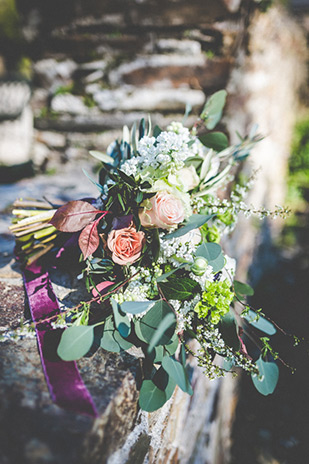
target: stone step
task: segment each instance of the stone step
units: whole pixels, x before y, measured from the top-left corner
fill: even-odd
[[[115,112],[73,116],[66,114],[60,115],[56,117],[36,117],[34,120],[34,127],[37,129],[42,130],[66,132],[100,132],[104,130],[117,129],[121,129],[125,125],[131,127],[135,122],[147,117],[147,112],[142,112],[134,111],[126,113],[124,112],[117,111]],[[154,111],[151,115],[153,125],[157,125],[164,128],[174,120],[182,121],[184,112],[164,115]],[[187,126],[193,125],[196,120],[196,116],[190,116],[187,120]]]

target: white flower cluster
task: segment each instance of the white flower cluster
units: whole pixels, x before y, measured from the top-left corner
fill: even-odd
[[[192,263],[194,259],[194,254],[198,245],[200,241],[200,233],[197,238],[197,230],[193,230],[183,236],[178,238],[167,239],[163,239],[164,234],[160,234],[160,240],[161,262],[167,263],[168,262],[174,266],[174,267],[178,267],[180,263],[186,262],[188,263]]]
[[[136,176],[142,171],[150,167],[154,169],[162,168],[166,169],[170,163],[172,167],[178,169],[184,167],[184,162],[188,157],[193,156],[199,153],[203,146],[198,140],[195,141],[190,134],[189,130],[178,123],[173,123],[169,126],[167,131],[163,131],[156,137],[143,136],[139,141],[137,147],[138,155],[126,161],[122,164],[121,169],[128,175],[132,175]],[[190,147],[189,142],[193,142]]]
[[[177,314],[177,331],[178,333],[185,329],[186,326],[190,326],[191,321],[192,317],[192,312],[200,299],[201,298],[199,294],[192,299],[188,301],[185,301],[181,302],[178,300],[171,300],[169,301],[172,306]]]

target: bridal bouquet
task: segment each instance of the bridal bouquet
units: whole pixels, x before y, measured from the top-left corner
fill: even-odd
[[[42,270],[37,268],[37,263],[57,263],[69,249],[77,251],[76,272],[84,281],[90,296],[74,308],[62,311],[57,308],[33,319],[37,330],[45,333],[65,324],[57,349],[58,362],[68,364],[100,348],[116,353],[137,347],[143,360],[143,377],[139,394],[139,406],[148,412],[158,409],[171,397],[176,385],[191,396],[190,371],[186,358],[193,355],[210,380],[222,376],[238,367],[250,373],[257,389],[265,395],[273,392],[278,379],[278,368],[274,361],[276,355],[270,347],[268,337],[260,337],[260,357],[255,361],[248,353],[242,337],[248,328],[254,327],[270,336],[276,332],[275,326],[246,303],[246,296],[254,293],[250,286],[235,280],[235,260],[227,255],[220,244],[221,237],[232,230],[240,213],[251,213],[243,200],[251,182],[241,183],[237,168],[260,138],[253,133],[231,147],[225,134],[213,131],[221,117],[226,95],[226,91],[219,91],[207,101],[199,120],[190,130],[175,121],[164,131],[144,121],[130,131],[124,127],[123,140],[112,143],[105,154],[95,151],[91,153],[101,164],[97,186],[100,192],[97,199],[89,198],[72,201],[57,208],[45,202],[18,201],[14,210],[15,220],[11,228],[17,239],[17,255],[25,267],[25,281],[31,307],[31,292],[27,286]],[[32,300],[33,313],[38,302]],[[269,212],[259,211],[262,216]],[[49,298],[52,291],[49,285]]]

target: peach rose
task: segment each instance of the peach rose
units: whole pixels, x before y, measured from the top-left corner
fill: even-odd
[[[150,204],[150,208],[145,207],[139,214],[140,221],[143,227],[156,227],[164,229],[168,229],[173,226],[182,222],[183,222],[185,215],[184,205],[180,199],[171,194],[166,191],[159,191],[157,194],[149,199]]]
[[[108,235],[107,241],[107,245],[109,249],[112,253],[112,260],[116,263],[121,265],[125,265],[130,264],[136,261],[141,255],[142,250],[145,240],[145,235],[143,231],[137,232],[132,223],[130,226],[122,229],[112,230]]]

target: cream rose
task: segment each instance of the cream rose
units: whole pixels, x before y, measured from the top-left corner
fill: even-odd
[[[145,240],[145,235],[143,231],[137,232],[133,225],[129,225],[131,226],[125,228],[116,230],[112,230],[108,235],[107,241],[107,245],[108,249],[112,252],[112,260],[116,263],[121,265],[125,265],[130,264],[136,261],[141,255],[142,250]]]
[[[159,191],[156,195],[149,199],[149,204],[138,214],[143,227],[156,227],[164,229],[168,229],[182,222],[185,217],[185,210],[182,201],[178,198],[166,191]]]
[[[198,186],[200,180],[196,172],[195,168],[191,165],[192,166],[182,168],[175,174],[170,174],[168,178],[169,183],[178,187],[181,187],[183,191],[187,192]]]

